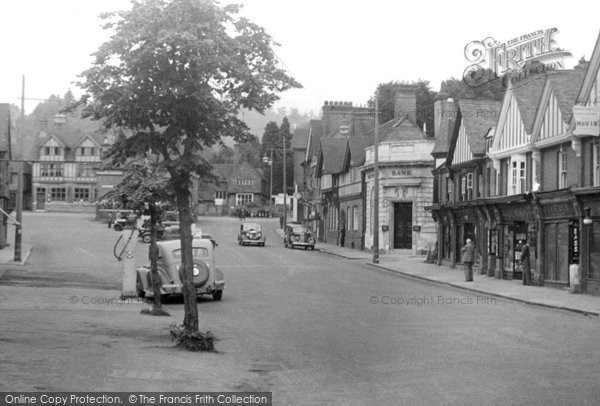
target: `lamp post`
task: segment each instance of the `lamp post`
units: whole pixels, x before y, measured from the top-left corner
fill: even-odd
[[[270,168],[269,199],[269,215],[271,218],[272,214],[272,200],[273,190],[272,192],[273,184],[273,150],[271,150],[270,153],[270,158],[265,155],[262,159],[263,163],[267,164]]]
[[[283,216],[283,230],[285,234],[287,222],[287,190],[286,167],[286,137],[284,136],[282,137],[283,151],[283,191],[284,195]]]

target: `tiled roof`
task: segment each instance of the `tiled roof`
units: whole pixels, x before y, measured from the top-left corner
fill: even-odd
[[[233,172],[234,166],[233,164],[212,164],[213,170],[212,168],[212,173],[216,176],[220,178],[222,180],[228,180],[231,176]]]
[[[322,137],[323,131],[323,124],[322,120],[311,120],[309,124],[310,139],[310,143],[309,147],[310,149],[309,153],[313,156],[318,155],[320,148],[320,142]]]
[[[391,127],[387,126],[380,131],[380,141],[387,141],[398,140],[402,141],[411,140],[422,140],[428,138],[426,135],[409,116],[405,116],[392,120],[389,121],[394,121]]]
[[[348,138],[345,137],[341,138],[323,138],[321,141],[321,147],[323,163],[322,170],[322,174],[337,174],[343,172],[345,168],[348,145]]]
[[[531,134],[533,130],[533,127],[537,110],[540,104],[541,98],[548,73],[543,74],[537,74],[517,82],[513,86],[513,94],[517,101],[517,104],[527,133]]]
[[[567,123],[571,120],[573,106],[574,106],[585,75],[585,70],[581,69],[582,70],[566,70],[554,72],[548,75],[548,79],[557,99],[561,112],[563,120]]]
[[[63,127],[54,125],[49,127],[46,131],[40,133],[43,137],[40,141],[36,143],[31,154],[33,159],[38,161],[40,149],[50,138],[54,138],[66,148],[68,148],[65,159],[69,160],[73,160],[75,150],[85,139],[89,138],[100,147],[104,144],[106,134],[101,133],[99,128],[94,132],[86,132],[81,129],[66,125]]]
[[[499,118],[502,102],[498,101],[480,100],[463,99],[458,101],[458,105],[471,149],[473,154],[481,154],[485,153],[485,136],[488,132],[490,128],[495,126]]]
[[[10,120],[10,108],[9,104],[5,103],[1,103],[0,106],[0,151],[8,151],[8,142],[9,126],[11,125]]]
[[[353,137],[349,137],[349,143],[351,158],[350,166],[354,167],[357,166],[363,165],[365,161],[365,148],[374,144],[374,140],[372,136],[355,136]]]
[[[436,142],[433,151],[432,149],[432,154],[447,154],[449,147],[449,134],[452,134],[449,130],[453,125],[456,115],[456,108],[452,114],[446,112],[439,118],[440,124],[438,133],[434,134]]]
[[[306,128],[298,128],[294,130],[294,133],[292,138],[291,147],[293,149],[297,149],[304,150],[307,148],[308,136],[308,129]]]

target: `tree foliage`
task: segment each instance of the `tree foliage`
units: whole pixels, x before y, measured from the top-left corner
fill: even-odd
[[[103,121],[106,127],[128,128],[134,134],[117,142],[110,151],[114,160],[118,161],[142,155],[157,154],[161,156],[161,163],[169,175],[169,184],[174,190],[180,215],[185,317],[183,323],[187,332],[199,331],[195,289],[192,282],[192,223],[190,186],[193,173],[202,178],[210,175],[211,165],[198,153],[229,135],[239,142],[249,137],[248,128],[238,116],[240,108],[263,112],[278,99],[277,93],[300,85],[279,67],[272,48],[275,44],[263,28],[238,15],[239,5],[218,6],[214,0],[143,0],[134,3],[131,10],[105,14],[105,28],[112,31],[112,37],[97,50],[92,67],[83,73],[80,85],[87,93],[80,100],[87,106],[86,115]]]
[[[503,99],[505,90],[504,82],[501,77],[497,77],[493,71],[488,69],[482,71],[480,74],[487,78],[482,85],[476,86],[470,86],[462,79],[451,78],[442,82],[440,89],[440,93],[448,94],[452,98],[456,100],[465,99],[492,100],[500,101]]]
[[[414,83],[417,87],[416,96],[416,106],[417,110],[415,119],[418,126],[422,129],[425,123],[428,135],[433,136],[434,122],[434,105],[435,97],[437,93],[431,89],[429,81],[424,80],[420,80]],[[398,81],[392,81],[379,84],[377,89],[379,96],[378,102],[380,112],[379,121],[380,125],[393,119],[395,115],[395,95],[399,88],[407,85]],[[369,107],[374,107],[374,100],[372,96],[368,103]]]

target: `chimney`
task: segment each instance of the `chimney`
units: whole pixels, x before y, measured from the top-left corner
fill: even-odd
[[[454,101],[450,98],[448,94],[440,93],[434,103],[434,135],[437,139],[439,134],[442,123],[447,122],[454,119],[456,114],[456,107]]]
[[[418,86],[409,84],[403,84],[398,86],[394,98],[394,107],[395,117],[399,117],[403,116],[408,115],[415,121],[417,117],[417,95]]]

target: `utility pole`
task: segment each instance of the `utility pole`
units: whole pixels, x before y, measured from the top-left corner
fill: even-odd
[[[379,145],[378,122],[378,99],[379,93],[377,89],[375,96],[375,118],[374,141],[374,175],[373,198],[373,244],[372,249],[373,259],[373,263],[379,263],[379,189],[379,173],[378,150]]]
[[[283,142],[283,190],[284,194],[283,217],[283,231],[285,235],[285,231],[287,223],[287,190],[286,167],[286,138],[284,134],[282,138]]]
[[[16,217],[15,236],[14,259],[15,262],[20,262],[22,255],[22,217],[23,195],[23,162],[19,162],[18,165],[17,191],[16,200]],[[23,156],[23,142],[25,131],[25,115],[24,111],[25,89],[25,77],[23,74],[22,81],[21,112],[21,119],[19,135],[19,154],[22,159]]]

